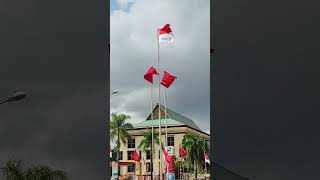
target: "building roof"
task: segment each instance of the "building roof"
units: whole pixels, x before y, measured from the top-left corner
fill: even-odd
[[[167,124],[170,126],[185,125],[190,127],[191,128],[201,131],[201,130],[196,123],[195,123],[190,119],[174,111],[167,107],[166,109],[167,113]],[[159,109],[159,104],[157,104],[153,110],[153,112],[154,120],[151,119],[151,113],[149,114],[147,119],[144,121],[137,123],[132,126],[136,127],[151,127],[151,124],[154,123],[154,125],[158,125],[159,121],[158,119]],[[161,124],[165,124],[165,108],[164,106],[160,104],[160,110]]]
[[[153,120],[147,120],[133,124],[134,128],[139,128],[152,127],[152,125],[154,126],[158,126],[159,124],[159,120],[157,119]],[[183,125],[185,125],[180,122],[173,119],[168,118],[167,121],[167,126],[172,126]],[[163,126],[166,122],[166,119],[161,119],[161,123]]]

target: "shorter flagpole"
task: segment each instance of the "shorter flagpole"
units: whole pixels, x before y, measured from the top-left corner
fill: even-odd
[[[206,161],[204,157],[205,163],[205,173],[207,173],[207,170]],[[205,148],[205,138],[204,140],[204,144],[203,148]],[[207,153],[205,151],[204,149],[204,153]]]
[[[165,143],[166,141],[166,146],[168,146],[168,142],[167,141],[168,137],[167,132],[167,111],[166,96],[166,88],[164,88],[164,98],[165,112],[165,121],[166,135],[165,136],[166,138]]]
[[[153,84],[151,84],[151,122],[152,122],[151,124],[152,130],[151,151],[151,175],[153,180],[154,178],[153,174],[154,175],[153,171],[154,169],[153,161],[154,157],[153,159],[154,143],[154,131],[153,118],[154,120],[153,115]]]
[[[167,112],[166,97],[166,88],[164,88],[164,99],[165,113],[165,132],[166,130],[165,139],[165,147],[168,147],[168,142],[167,127]],[[169,176],[168,178],[169,173],[167,169],[166,174],[166,179],[169,180]]]

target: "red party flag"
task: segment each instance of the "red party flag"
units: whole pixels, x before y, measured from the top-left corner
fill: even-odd
[[[169,88],[173,82],[177,77],[173,76],[167,72],[165,71],[164,70],[163,80],[162,78],[161,84],[166,87]]]
[[[188,154],[186,150],[180,145],[179,150],[182,155],[182,156],[187,157],[188,157]]]
[[[150,82],[151,83],[153,83],[153,75],[155,74],[159,75],[158,74],[155,68],[151,67],[150,67],[148,71],[144,74],[144,79]]]
[[[140,159],[138,153],[137,154],[136,149],[132,154],[131,159],[136,161],[139,162],[140,162]]]

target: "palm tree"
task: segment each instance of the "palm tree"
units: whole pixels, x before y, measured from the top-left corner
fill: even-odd
[[[61,170],[55,170],[48,166],[42,165],[35,165],[30,168],[26,168],[24,165],[23,161],[16,161],[10,160],[6,162],[5,166],[1,168],[2,173],[6,179],[7,180],[68,180],[68,174],[65,172]]]
[[[112,120],[110,123],[110,135],[113,140],[117,137],[117,142],[116,140],[117,146],[117,153],[118,171],[118,178],[120,175],[120,168],[119,164],[120,152],[120,140],[124,143],[126,143],[126,140],[131,138],[127,130],[128,129],[132,129],[133,127],[131,123],[126,122],[126,120],[130,119],[131,117],[127,115],[123,114],[113,113],[110,115],[112,116]]]
[[[153,130],[149,129],[143,132],[143,138],[140,143],[138,147],[138,148],[143,150],[145,152],[149,149],[151,148],[151,179],[153,179],[153,158],[154,152],[152,148],[152,131]],[[154,132],[153,134],[154,142],[155,143],[159,145],[159,137],[158,139],[159,133],[155,131]]]
[[[41,165],[35,165],[28,169],[26,173],[26,180],[67,180],[67,173],[61,170],[54,170],[51,168],[47,166]]]
[[[21,161],[14,161],[10,160],[5,163],[4,167],[1,167],[1,171],[3,175],[6,179],[7,180],[25,180],[25,172],[24,163]]]
[[[208,148],[208,146],[204,138],[200,137],[190,133],[186,133],[183,138],[182,143],[189,155],[189,160],[191,163],[193,159],[193,161],[195,172],[195,178],[197,178],[198,168],[198,162],[203,163],[204,159],[204,150],[205,152]]]

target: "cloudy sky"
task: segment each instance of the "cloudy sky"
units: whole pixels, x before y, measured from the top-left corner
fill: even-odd
[[[185,0],[136,0],[138,1],[130,0],[111,0],[110,24],[111,58],[110,70],[111,80],[111,89],[119,89],[119,93],[115,95],[111,96],[110,112],[120,112],[128,114],[132,117],[131,122],[138,122],[144,120],[150,111],[150,85],[143,79],[143,75],[152,64],[156,67],[157,57],[157,28],[169,23],[176,38],[174,46],[161,45],[160,49],[160,66],[172,74],[178,77],[174,83],[167,91],[167,103],[168,107],[192,119],[198,124],[200,128],[209,133],[210,129],[208,125],[210,122],[210,58],[209,50],[210,46],[210,0],[189,0],[187,4]],[[154,93],[154,100],[157,100],[157,90],[155,86]],[[163,104],[163,95],[161,101]]]
[[[13,91],[18,90],[26,91],[28,95],[27,99],[13,103],[0,104],[0,167],[7,159],[19,159],[24,160],[28,163],[42,163],[65,169],[71,176],[71,180],[104,179],[106,172],[106,158],[107,134],[106,127],[108,96],[109,89],[107,79],[108,75],[106,41],[108,31],[107,24],[108,16],[101,17],[100,4],[84,2],[79,0],[70,1],[58,0],[45,2],[34,0],[27,1],[21,0],[1,0],[0,5],[0,20],[1,24],[0,33],[0,80],[1,84],[0,93],[0,98],[4,98],[10,95]]]
[[[212,153],[215,160],[224,166],[244,176],[257,180],[286,180],[319,179],[319,109],[320,105],[319,84],[319,6],[305,1],[256,1],[216,0],[212,20],[214,36],[210,36],[215,48],[214,61],[210,65],[214,71],[213,120],[210,127],[215,133]],[[37,162],[62,168],[71,174],[72,180],[104,179],[106,174],[106,153],[107,139],[106,120],[109,115],[107,109],[109,88],[106,44],[109,14],[103,17],[103,5],[100,1],[64,0],[47,1],[29,0],[1,0],[0,5],[0,80],[1,84],[0,97],[6,97],[16,90],[25,90],[28,94],[28,98],[19,102],[0,105],[0,164],[9,159],[22,159],[30,163]],[[179,77],[168,93],[168,103],[171,108],[198,121],[199,126],[205,130],[210,130],[201,123],[208,120],[209,104],[209,56],[208,52],[209,20],[207,1],[170,1],[170,5],[163,1],[140,1],[120,2],[112,2],[111,7],[114,11],[110,13],[111,25],[111,88],[120,90],[119,94],[112,97],[111,111],[125,112],[133,116],[132,121],[139,121],[145,117],[149,108],[148,87],[142,77],[147,68],[156,61],[156,48],[153,40],[156,28],[170,22],[176,37],[176,46],[161,49],[161,63],[166,69]],[[124,32],[113,36],[114,31]],[[159,7],[168,10],[165,14]],[[149,8],[142,8],[142,2]]]

